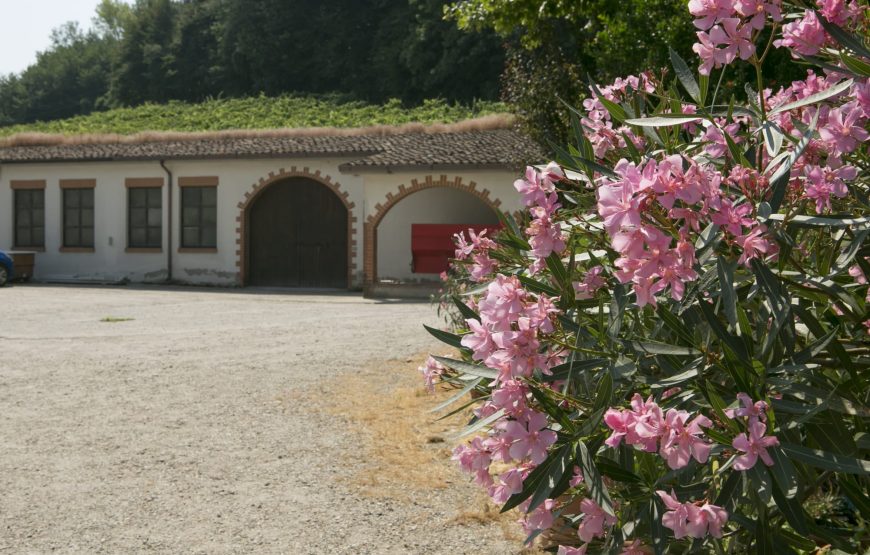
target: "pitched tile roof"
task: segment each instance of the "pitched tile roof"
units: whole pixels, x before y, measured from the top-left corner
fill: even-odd
[[[529,137],[511,129],[479,129],[441,132],[401,132],[393,134],[359,134],[355,135],[301,134],[283,136],[279,133],[247,136],[219,135],[215,136],[201,135],[132,141],[101,142],[94,140],[63,142],[59,144],[38,144],[0,147],[0,163],[16,163],[209,159],[232,159],[286,157],[340,157],[353,159],[340,167],[344,172],[381,171],[424,166],[434,169],[458,166],[484,168],[516,168],[528,163],[542,161],[543,153]]]

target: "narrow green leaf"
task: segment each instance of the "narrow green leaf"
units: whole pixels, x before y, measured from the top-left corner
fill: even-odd
[[[673,48],[669,48],[669,54],[672,65],[680,82],[693,99],[700,104],[704,104],[700,88],[694,77],[694,73],[690,69],[686,63]]]
[[[641,353],[650,354],[658,354],[684,356],[688,356],[700,354],[700,351],[689,347],[672,345],[654,341],[621,340],[620,343],[629,348]]]
[[[792,459],[818,468],[851,474],[865,475],[870,474],[870,461],[855,458],[800,446],[787,443],[781,445],[782,450]]]
[[[460,391],[448,399],[429,410],[429,412],[438,412],[451,405],[462,398],[480,384],[483,380],[483,378],[477,378],[470,382]]]
[[[425,325],[423,327],[433,336],[444,343],[449,345],[458,349],[462,349],[464,348],[461,343],[461,336]]]
[[[666,127],[679,126],[687,123],[696,122],[704,119],[704,116],[696,116],[684,114],[675,114],[671,115],[662,115],[644,118],[632,119],[624,120],[627,125],[635,125],[641,127]]]
[[[737,302],[734,284],[734,274],[736,263],[726,261],[724,257],[721,256],[717,258],[717,268],[720,285],[720,296],[722,303],[722,309],[728,321],[732,331],[739,330],[736,306]]]
[[[837,42],[861,56],[865,58],[870,58],[870,49],[868,49],[860,38],[847,32],[840,27],[830,22],[823,16],[817,12],[816,15],[819,21],[825,29],[826,32],[834,38]]]
[[[581,470],[584,477],[584,482],[588,489],[591,497],[604,511],[611,515],[615,515],[611,498],[595,463],[584,442],[578,440],[577,444],[579,459]]]
[[[773,213],[778,212],[785,195],[788,183],[790,179],[790,171],[796,161],[802,154],[805,149],[812,139],[817,125],[820,111],[816,111],[810,126],[804,135],[785,162],[780,166],[770,179],[771,198],[769,202]]]
[[[853,85],[854,81],[852,79],[848,79],[824,90],[796,101],[779,106],[773,109],[769,113],[769,117],[780,113],[790,111],[805,106],[817,103],[832,97],[843,92]]]
[[[476,320],[480,321],[480,315],[463,302],[462,302],[460,298],[456,296],[452,296],[452,300],[464,318],[469,319]]]
[[[497,379],[499,375],[498,371],[487,367],[458,360],[439,356],[431,357],[445,366],[462,373],[493,380]]]
[[[477,420],[476,422],[469,426],[459,433],[453,436],[453,439],[459,439],[475,433],[496,422],[504,416],[504,409],[500,409],[495,413],[483,419]]]

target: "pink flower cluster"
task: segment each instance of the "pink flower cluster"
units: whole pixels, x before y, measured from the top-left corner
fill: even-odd
[[[456,245],[455,256],[456,260],[465,260],[471,257],[472,261],[470,272],[472,279],[479,282],[484,280],[496,270],[497,266],[497,262],[488,256],[488,251],[496,247],[495,241],[485,236],[488,230],[484,229],[478,234],[472,229],[468,230],[470,242],[466,241],[465,236],[461,233],[455,235],[454,240]]]
[[[583,101],[583,106],[586,111],[587,116],[581,120],[583,127],[588,131],[587,136],[592,145],[594,155],[596,159],[603,159],[611,150],[627,147],[626,136],[636,148],[643,149],[645,145],[645,138],[634,134],[630,127],[622,126],[615,128],[610,114],[599,98],[597,92],[601,92],[601,97],[617,104],[627,98],[631,92],[636,91],[654,92],[656,86],[651,74],[644,73],[639,76],[630,76],[624,79],[618,79],[612,84],[597,91],[591,90],[590,97]]]
[[[517,191],[521,193],[524,205],[528,207],[533,219],[526,230],[535,260],[531,270],[534,275],[545,263],[545,259],[552,253],[561,253],[565,248],[565,237],[559,223],[554,221],[554,216],[561,206],[558,202],[558,196],[555,189],[555,183],[564,178],[564,174],[561,168],[555,163],[551,162],[542,173],[531,167],[526,168],[525,178],[517,180],[514,185]]]
[[[638,393],[632,397],[630,409],[610,409],[605,413],[604,422],[613,432],[604,444],[617,448],[624,439],[627,445],[639,446],[642,450],[649,452],[658,452],[672,470],[685,467],[692,458],[702,464],[707,462],[712,445],[704,440],[704,427],[709,427],[713,424],[709,419],[699,414],[692,419],[689,412],[670,408],[666,413],[650,398],[644,401]]]
[[[676,539],[687,537],[702,539],[708,535],[718,538],[722,538],[722,529],[728,519],[728,513],[721,507],[707,503],[699,505],[692,503],[679,503],[673,490],[670,494],[660,490],[656,492],[662,500],[668,510],[662,517],[662,525],[672,530]]]
[[[726,415],[731,419],[746,418],[746,424],[749,434],[742,433],[735,437],[732,443],[732,447],[742,453],[735,460],[733,467],[739,471],[749,470],[754,466],[759,458],[768,466],[773,466],[774,462],[766,449],[780,445],[778,439],[774,436],[765,436],[766,428],[766,416],[767,404],[763,401],[754,402],[750,396],[745,393],[738,393],[737,397],[741,405],[739,408],[726,411]]]
[[[807,56],[815,56],[825,46],[829,38],[817,15],[820,14],[831,23],[843,27],[854,27],[863,19],[864,11],[854,0],[848,3],[844,0],[816,0],[817,10],[805,10],[802,17],[784,25],[782,31],[782,38],[774,41],[774,46],[787,48],[791,50],[794,57]]]
[[[514,378],[521,376],[529,376],[536,368],[546,371],[554,361],[552,355],[541,352],[540,333],[549,333],[553,331],[552,315],[558,312],[551,298],[541,295],[536,297],[525,291],[515,276],[498,275],[489,285],[484,296],[477,304],[481,320],[467,319],[471,333],[462,337],[462,345],[473,351],[473,359],[483,361],[486,366],[499,370],[499,382],[506,385]]]

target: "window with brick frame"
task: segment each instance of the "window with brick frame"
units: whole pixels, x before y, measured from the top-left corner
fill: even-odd
[[[132,248],[141,248],[158,249],[162,247],[163,226],[162,221],[162,199],[163,193],[162,188],[152,187],[132,187],[128,189],[128,236],[127,247]]]
[[[19,189],[14,191],[14,242],[16,247],[45,248],[45,233],[44,218],[45,214],[44,203],[44,189]]]
[[[72,248],[94,248],[94,188],[64,188],[63,193],[63,247]]]
[[[181,248],[217,248],[216,238],[217,200],[217,187],[208,186],[200,187],[181,187]]]

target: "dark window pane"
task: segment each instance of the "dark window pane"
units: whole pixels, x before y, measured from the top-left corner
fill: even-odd
[[[81,206],[85,208],[93,208],[94,204],[94,189],[80,189],[81,197]]]
[[[141,247],[145,246],[147,242],[146,228],[138,227],[131,229],[130,242],[130,246],[135,247]]]
[[[76,226],[80,225],[80,211],[77,209],[69,209],[69,208],[65,210],[65,217],[64,222],[65,226]]]
[[[143,189],[131,188],[129,191],[130,207],[143,208],[146,206],[147,200],[146,193],[147,195],[147,190]]]
[[[195,227],[183,227],[182,246],[185,247],[195,247],[199,246],[199,228]]]
[[[20,227],[16,229],[16,237],[15,241],[16,245],[23,246],[31,246],[33,243],[31,232],[31,229],[28,227]]]
[[[78,190],[70,189],[66,189],[64,192],[64,206],[67,208],[78,208],[80,205]]]
[[[31,219],[32,225],[37,226],[44,226],[44,210],[41,208],[38,209],[34,209],[31,213],[32,218]]]
[[[31,243],[27,246],[44,246],[44,227],[35,227],[32,231],[31,238]]]
[[[18,214],[16,224],[19,226],[28,226],[32,225],[31,212],[28,208],[27,210],[21,210]]]
[[[44,190],[32,190],[33,195],[31,195],[31,204],[33,208],[44,209]]]
[[[146,225],[146,213],[145,209],[139,208],[134,208],[130,210],[130,222],[131,226],[142,226]]]
[[[30,208],[32,203],[31,198],[30,191],[24,190],[16,191],[16,204],[17,208],[22,209],[26,209]]]
[[[81,211],[81,225],[86,226],[93,227],[94,223],[94,213],[92,208],[83,209]]]
[[[94,235],[93,228],[82,228],[81,233],[81,246],[86,247],[94,247]]]
[[[216,247],[216,231],[214,227],[206,227],[202,229],[202,247]]]
[[[147,221],[149,226],[161,226],[162,214],[162,210],[159,208],[149,208],[147,215]]]
[[[158,188],[152,188],[148,190],[148,206],[152,208],[161,208],[162,204],[162,189]]]
[[[158,228],[149,228],[147,232],[147,245],[150,247],[157,248],[161,247],[162,239],[162,230]]]
[[[199,226],[199,210],[197,207],[193,207],[185,206],[183,209],[183,213],[182,224],[184,227],[195,226]]]
[[[217,202],[217,187],[206,187],[202,188],[201,187],[202,203],[203,206],[216,206]]]
[[[64,245],[70,247],[80,246],[80,234],[78,228],[66,228],[64,231]]]

